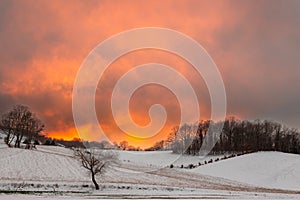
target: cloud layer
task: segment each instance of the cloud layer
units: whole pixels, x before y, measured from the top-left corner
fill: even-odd
[[[255,1],[167,1],[85,1],[81,0],[53,1],[33,1],[1,0],[0,8],[0,113],[4,112],[15,104],[19,103],[28,105],[45,121],[49,135],[71,139],[78,136],[75,131],[72,115],[72,87],[78,69],[86,56],[98,43],[115,34],[133,28],[152,26],[164,27],[177,30],[193,38],[205,48],[217,64],[224,80],[228,100],[228,114],[252,119],[257,118],[268,118],[280,121],[294,127],[300,128],[300,93],[298,88],[300,77],[300,11],[300,2],[296,0],[284,1],[277,0]],[[172,66],[186,75],[195,87],[199,88],[200,107],[203,118],[210,116],[210,101],[207,89],[201,77],[194,77],[192,68],[189,64],[173,55],[163,52],[146,50],[141,52],[134,52],[119,59],[113,64],[105,74],[104,85],[99,85],[99,90],[96,97],[96,106],[99,119],[110,133],[112,140],[129,139],[119,138],[111,114],[103,102],[109,102],[105,97],[109,96],[114,83],[123,72],[136,65],[155,61]],[[152,86],[136,92],[135,96],[132,101],[133,118],[139,123],[144,124],[148,121],[146,107],[158,100],[172,113],[178,110],[176,101],[170,101],[172,94],[168,94],[162,89],[156,89]],[[160,137],[149,141],[153,142],[167,133],[167,127]],[[178,114],[169,114],[175,118],[170,121],[175,122]],[[142,104],[140,99],[150,99]],[[166,94],[160,99],[161,94]]]

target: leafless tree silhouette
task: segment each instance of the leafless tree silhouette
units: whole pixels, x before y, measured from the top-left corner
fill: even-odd
[[[91,175],[92,181],[94,185],[96,190],[99,190],[99,186],[96,180],[96,175],[104,173],[105,169],[110,165],[115,162],[116,162],[118,157],[116,153],[116,152],[111,151],[99,150],[78,149],[74,151],[75,156],[80,162],[82,167],[83,167],[89,171]]]

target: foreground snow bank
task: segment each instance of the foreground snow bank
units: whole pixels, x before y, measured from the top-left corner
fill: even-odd
[[[258,152],[233,158],[202,166],[192,170],[194,172],[202,174],[224,178],[245,183],[251,184],[262,187],[270,188],[274,188],[294,190],[300,190],[300,155],[277,152]]]

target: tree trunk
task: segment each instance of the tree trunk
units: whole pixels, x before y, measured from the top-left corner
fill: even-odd
[[[94,183],[96,191],[97,190],[99,190],[99,186],[95,179],[95,175],[92,171],[92,182]]]
[[[14,145],[16,149],[18,146],[19,136],[18,134],[15,142],[15,145]]]
[[[18,143],[18,148],[22,147],[21,146],[21,144],[23,137],[23,135],[21,135],[19,140]]]
[[[8,133],[6,138],[8,139],[5,139],[5,142],[8,146],[9,144],[10,139],[11,135],[9,130],[9,133]]]

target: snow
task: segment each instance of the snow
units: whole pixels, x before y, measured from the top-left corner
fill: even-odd
[[[241,182],[251,184],[257,186],[269,188],[274,188],[294,190],[300,190],[300,155],[284,153],[280,152],[257,152],[259,153],[254,153],[237,157],[230,159],[224,160],[207,165],[196,168],[191,171],[196,173],[219,177]]]
[[[192,170],[182,169],[176,166],[194,164],[205,161],[196,156],[180,156],[168,151],[146,152],[138,152],[118,151],[120,161],[107,170],[105,174],[97,177],[101,190],[94,191],[88,173],[73,156],[72,150],[63,147],[38,145],[36,150],[29,150],[5,147],[4,144],[0,150],[0,191],[10,192],[15,191],[23,191],[30,192],[26,195],[16,194],[0,194],[0,199],[9,199],[13,197],[25,199],[53,199],[62,196],[67,199],[120,198],[127,197],[140,199],[152,197],[157,198],[219,198],[267,198],[271,199],[278,198],[300,198],[299,179],[299,155],[286,154],[275,152],[264,152],[246,155],[202,166]],[[295,189],[299,192],[282,191],[260,188],[260,190],[248,184],[258,186],[285,189]],[[170,169],[168,166],[173,162],[176,168]],[[221,156],[210,156],[206,160]],[[34,194],[42,195],[40,197]]]
[[[69,181],[78,181],[87,180],[86,172],[78,164],[76,160],[71,157],[54,154],[50,153],[42,152],[38,150],[29,150],[13,148],[6,148],[0,150],[0,174],[1,180],[28,180],[51,181],[56,181],[60,180]]]
[[[4,132],[0,130],[0,150],[1,148],[5,148],[8,146],[4,143],[4,139],[6,135],[3,133]]]
[[[173,188],[160,188],[152,190],[140,188],[136,187],[131,189],[129,193],[127,189],[118,189],[112,188],[104,192],[103,191],[95,192],[91,194],[83,194],[85,195],[77,194],[73,194],[61,196],[54,194],[30,195],[15,194],[11,195],[0,195],[0,199],[3,200],[19,199],[26,200],[43,200],[70,199],[74,200],[93,199],[299,199],[299,195],[282,194],[260,193],[247,193],[241,192],[221,191],[207,190],[199,189],[173,190]]]
[[[211,159],[220,158],[224,156],[222,155],[218,155],[208,156],[204,158],[204,159],[197,156],[175,154],[171,152],[173,151],[150,151],[146,152],[140,151],[119,151],[119,159],[124,162],[132,163],[140,165],[159,167],[168,167],[172,164],[176,167],[180,167],[181,165],[188,166],[189,164],[198,165],[199,162],[203,164],[205,160],[208,161]]]
[[[56,194],[28,195],[15,194],[11,195],[0,195],[0,199],[5,200],[15,199],[30,200],[41,200],[70,199],[74,200],[91,199],[299,199],[299,195],[283,194],[262,193],[242,192],[222,191],[199,189],[184,189],[165,187],[156,187],[154,188],[150,186],[146,188],[132,185],[127,185],[122,189],[116,189],[116,185],[110,185],[109,188],[104,191],[99,191],[88,194],[68,194],[63,196],[59,196]],[[132,189],[125,189],[129,187]]]

